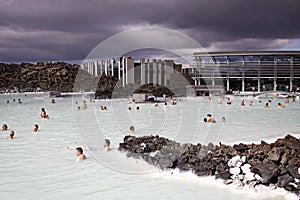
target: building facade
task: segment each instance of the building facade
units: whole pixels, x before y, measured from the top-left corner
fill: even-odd
[[[193,78],[195,86],[205,85],[213,90],[215,88],[220,88],[222,85],[226,91],[232,90],[244,92],[251,91],[261,92],[262,91],[293,91],[299,90],[300,82],[300,51],[249,51],[245,52],[239,51],[234,51],[230,52],[222,52],[194,53],[194,65],[189,69],[185,69]]]
[[[141,85],[145,84],[164,85],[168,85],[170,79],[170,75],[174,73],[175,67],[179,67],[174,64],[173,60],[169,60],[153,59],[152,60],[143,58],[136,61],[131,57],[121,57],[119,58],[106,59],[98,60],[86,60],[82,63],[81,68],[85,70],[89,73],[96,76],[100,76],[103,74],[118,77],[118,80],[122,82],[122,86],[124,87],[128,84],[137,84]]]

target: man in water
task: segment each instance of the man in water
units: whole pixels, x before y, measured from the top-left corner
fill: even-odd
[[[266,101],[265,108],[269,108],[269,103],[267,102]]]
[[[287,96],[285,99],[285,103],[289,104],[287,103],[289,103],[289,98]]]
[[[85,100],[83,100],[83,103],[81,107],[83,109],[87,109],[87,104]]]
[[[135,127],[134,126],[130,126],[129,130],[131,135],[132,134],[135,132]]]
[[[282,105],[284,104],[278,103],[277,107],[280,108],[284,108],[286,106]]]
[[[76,150],[76,154],[77,158],[76,161],[85,160],[87,158],[83,153],[83,149],[81,147],[77,147]]]
[[[222,97],[220,96],[218,96],[218,104],[222,104]]]
[[[110,151],[111,150],[110,147],[110,140],[109,139],[105,139],[104,142],[104,147],[106,151]]]

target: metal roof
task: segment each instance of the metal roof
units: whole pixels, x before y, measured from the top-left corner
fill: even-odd
[[[300,51],[222,51],[224,52],[221,51],[217,52],[197,52],[193,53],[194,58],[195,57],[197,56],[204,57],[211,56],[209,57],[216,56],[220,57],[225,56],[280,56],[278,55],[287,56],[292,56],[296,55],[300,56]]]

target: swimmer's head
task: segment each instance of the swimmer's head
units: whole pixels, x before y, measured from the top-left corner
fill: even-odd
[[[105,139],[104,142],[104,147],[109,147],[110,145],[110,140],[109,139]]]
[[[225,117],[222,117],[222,122],[225,122]]]
[[[8,128],[7,124],[3,124],[2,129],[2,131],[6,131]]]
[[[134,126],[130,126],[129,130],[130,128],[130,132],[134,132],[135,130]]]
[[[33,131],[36,132],[38,131],[39,126],[36,124],[34,124],[34,126]]]
[[[205,118],[202,120],[206,123],[207,122],[207,118]]]
[[[14,136],[14,134],[15,134],[13,130],[9,132],[11,133],[9,135],[12,140]]]
[[[139,110],[139,107],[137,107],[136,110]]]
[[[212,117],[212,115],[211,114],[207,114],[207,117]]]
[[[76,155],[79,156],[83,154],[83,149],[81,147],[77,147],[76,150]]]
[[[128,107],[128,110],[131,110],[131,107]]]

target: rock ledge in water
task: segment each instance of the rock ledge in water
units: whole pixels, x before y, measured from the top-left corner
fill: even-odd
[[[279,139],[273,143],[269,144],[263,141],[259,144],[240,144],[231,146],[222,144],[216,145],[210,143],[209,145],[193,144],[181,144],[163,137],[155,136],[147,136],[141,137],[129,136],[125,136],[123,142],[119,144],[119,150],[126,152],[128,157],[142,158],[151,165],[157,166],[163,169],[178,169],[182,171],[190,170],[199,176],[214,176],[219,179],[224,179],[229,184],[235,184],[239,189],[246,185],[253,187],[260,185],[272,186],[272,188],[280,187],[292,192],[300,196],[300,140],[290,135],[286,135],[283,139]]]

